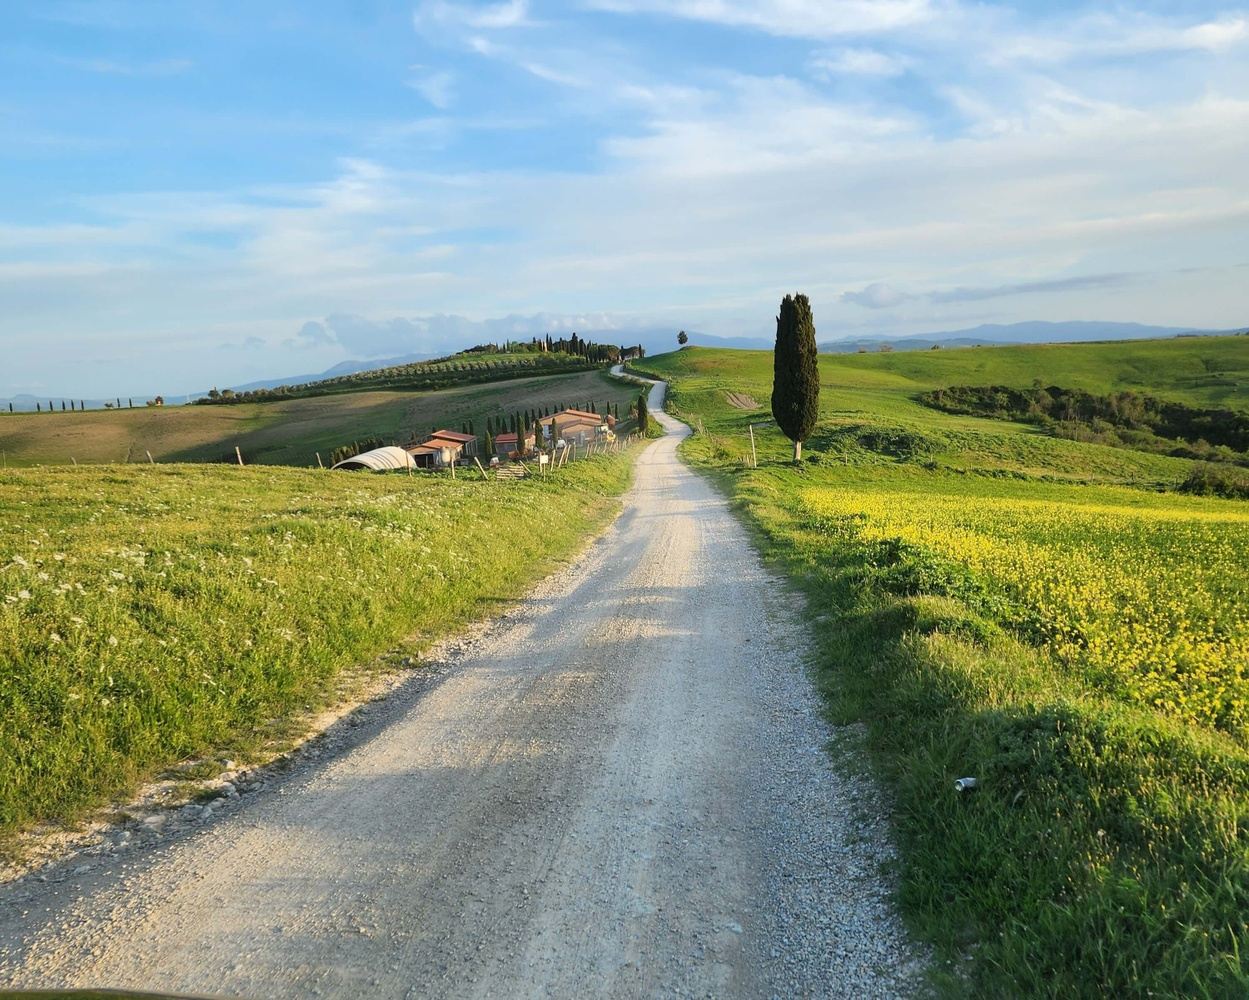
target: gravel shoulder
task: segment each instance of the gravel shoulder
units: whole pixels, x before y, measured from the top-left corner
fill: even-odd
[[[807,674],[799,600],[765,570],[724,500],[675,456],[684,427],[662,414],[662,386],[655,387],[650,405],[671,433],[645,450],[622,516],[577,564],[549,579],[518,608],[487,629],[449,669],[374,706],[331,754],[298,767],[192,831],[106,856],[45,883],[25,878],[0,889],[0,987],[126,987],[242,997],[331,996],[899,996],[922,991],[924,962],[893,913],[882,868],[892,860],[883,799],[855,758],[856,734],[829,732]]]

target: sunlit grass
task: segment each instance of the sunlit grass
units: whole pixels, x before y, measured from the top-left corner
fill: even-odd
[[[227,745],[237,750],[264,739],[273,721],[330,697],[336,674],[406,638],[426,639],[452,631],[523,589],[551,560],[567,555],[610,513],[630,478],[629,455],[580,462],[540,479],[484,483],[476,472],[458,478],[227,467],[147,466],[11,471],[0,478],[0,836],[36,820],[70,818],[173,761]]]
[[[835,722],[866,721],[874,762],[894,790],[896,831],[903,851],[901,899],[915,929],[939,948],[938,985],[954,996],[1243,996],[1249,994],[1249,760],[1246,737],[1249,504],[1173,493],[1192,470],[1190,461],[1045,437],[1021,425],[923,411],[913,396],[926,387],[954,384],[1059,384],[1099,391],[1133,386],[1164,398],[1249,409],[1249,340],[1222,339],[821,359],[821,420],[800,470],[787,464],[788,444],[768,425],[769,354],[689,350],[641,363],[674,383],[669,398],[702,431],[683,445],[685,455],[718,479],[754,527],[763,550],[808,594],[821,678]],[[727,390],[754,395],[760,410],[746,413],[727,404]],[[978,777],[977,791],[959,797],[951,783],[965,775]],[[751,464],[748,422],[755,422],[760,468]]]

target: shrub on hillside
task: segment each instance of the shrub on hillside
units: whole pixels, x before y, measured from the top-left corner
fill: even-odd
[[[1235,499],[1249,499],[1249,474],[1239,469],[1207,463],[1195,464],[1188,476],[1179,487],[1182,492],[1204,496],[1212,495]]]

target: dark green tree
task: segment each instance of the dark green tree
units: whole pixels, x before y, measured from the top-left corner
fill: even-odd
[[[688,342],[688,336],[684,330],[680,330],[677,336],[678,345],[685,346]]]
[[[648,430],[648,423],[649,419],[645,394],[640,394],[637,400],[637,421],[639,433],[645,435]]]
[[[784,296],[777,319],[777,331],[774,352],[774,381],[772,395],[772,413],[782,431],[794,444],[794,463],[801,462],[802,444],[814,429],[818,415],[819,381],[815,327],[809,300],[805,294]]]

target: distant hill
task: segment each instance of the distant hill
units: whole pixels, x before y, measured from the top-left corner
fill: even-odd
[[[284,385],[300,385],[377,369],[389,368],[430,359],[439,355],[428,353],[404,355],[390,358],[363,360],[348,360],[340,362],[322,372],[259,380],[241,384],[232,384],[217,388],[230,388],[237,392],[242,392],[257,389],[269,389]],[[189,398],[197,398],[208,394],[206,389],[202,392],[193,394]]]
[[[887,343],[895,350],[927,350],[935,345],[943,347],[965,347],[1016,344],[1064,343],[1165,338],[1195,331],[1190,327],[1172,327],[1141,324],[1092,321],[1069,321],[1065,322],[1029,321],[1011,324],[984,324],[970,328],[901,336],[856,337],[822,342],[819,350],[832,353],[846,353],[878,349],[882,343]]]

